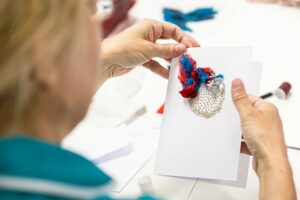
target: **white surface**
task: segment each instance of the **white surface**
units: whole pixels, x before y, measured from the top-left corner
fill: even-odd
[[[187,198],[193,187],[196,183],[196,179],[190,179],[172,178],[164,176],[158,176],[153,174],[155,159],[154,155],[146,164],[136,175],[128,184],[122,191],[121,193],[111,193],[113,196],[121,198],[132,197],[136,197],[137,195],[141,195],[141,191],[138,182],[139,178],[148,175],[151,177],[154,189],[157,195],[166,199],[177,200],[182,200]]]
[[[217,184],[221,185],[237,187],[242,188],[246,188],[248,177],[249,166],[250,160],[250,156],[249,156],[245,154],[240,154],[239,157],[239,162],[238,167],[239,165],[237,179],[233,181],[216,180],[206,179],[198,179],[197,181],[209,183]]]
[[[179,8],[185,10],[191,10],[204,4],[208,6],[215,5],[219,9],[219,13],[214,20],[190,24],[194,31],[192,34],[203,46],[231,46],[236,45],[249,46],[253,46],[254,59],[263,62],[264,66],[260,91],[260,95],[275,89],[285,80],[290,81],[293,85],[291,98],[287,101],[280,101],[274,98],[269,99],[278,107],[282,117],[285,130],[286,140],[289,145],[300,147],[300,128],[297,124],[300,110],[299,106],[300,98],[300,85],[299,72],[300,61],[299,57],[300,47],[300,28],[299,24],[300,18],[300,10],[295,8],[281,7],[276,5],[268,4],[250,3],[245,0],[223,0],[215,1],[209,0],[205,1],[199,0],[188,1],[176,0],[138,0],[136,5],[132,11],[132,15],[140,19],[147,18],[162,19],[162,7],[165,6]],[[249,200],[258,199],[258,179],[250,166],[249,175],[246,189],[242,189],[199,182],[194,179],[187,179],[173,178],[162,176],[157,176],[153,174],[155,156],[137,174],[122,191],[121,193],[112,193],[118,197],[135,196],[141,194],[137,181],[139,177],[146,175],[151,176],[156,193],[167,199],[176,200],[190,199],[194,200],[203,199],[217,200],[224,199]],[[135,81],[142,85],[139,92],[134,95],[133,99],[146,104],[149,111],[155,111],[161,105],[164,100],[167,86],[167,81],[141,68],[139,68],[126,77],[142,78]],[[298,195],[300,195],[300,151],[289,150],[290,158],[294,173]],[[114,91],[121,93],[125,93],[129,90],[130,85],[123,84],[122,90],[115,86]],[[125,83],[125,81],[115,80],[119,83]],[[140,72],[144,72],[143,76],[140,76]]]
[[[123,127],[117,128],[100,128],[92,125],[85,122],[81,122],[67,137],[63,140],[62,145],[64,148],[77,153],[96,163],[101,163],[105,162],[124,156],[131,153],[133,149],[132,143],[127,129]]]
[[[237,188],[228,186],[223,186],[214,184],[199,182],[194,179],[186,179],[174,178],[163,176],[158,176],[153,174],[154,167],[155,161],[155,157],[151,157],[153,158],[145,165],[122,191],[121,193],[111,193],[117,197],[121,197],[136,196],[141,194],[140,189],[138,185],[138,180],[140,176],[149,175],[152,179],[153,185],[156,194],[166,199],[175,200],[182,200],[186,199],[193,200],[205,199],[214,200],[253,200],[258,199],[259,185],[258,179],[255,173],[252,169],[252,167],[250,164],[249,171],[249,175],[246,189]],[[300,152],[293,150],[289,150],[289,156],[291,164],[293,169],[296,185],[297,193],[300,194],[300,162],[299,158],[300,156]]]
[[[127,75],[112,79],[109,80],[101,86],[101,89],[97,91],[89,108],[87,115],[84,120],[90,124],[100,127],[114,127],[119,126],[123,123],[137,114],[145,112],[145,102],[141,101],[134,101],[132,98],[140,91],[143,78],[144,78],[145,71],[141,70],[135,70],[134,72]]]
[[[252,167],[250,167],[249,175],[248,184],[246,189],[240,189],[231,187],[212,185],[214,184],[209,184],[198,182],[191,195],[189,199],[190,200],[208,199],[211,200],[239,200],[243,199],[249,200],[258,199],[259,191],[259,182],[257,177],[255,173],[252,169]],[[299,188],[300,181],[299,176],[300,178],[300,159],[299,161],[300,151],[290,150],[288,151],[290,160],[294,173],[296,184],[297,193],[300,194],[300,186]]]
[[[157,118],[160,118],[160,116],[152,115],[144,115],[137,120],[128,125],[127,129],[128,129],[133,146],[133,152],[127,155],[111,161],[102,164],[98,166],[108,174],[115,180],[116,184],[111,191],[115,192],[120,192],[126,185],[136,174],[151,157],[154,153],[156,149],[159,134],[159,130],[157,126]],[[141,122],[149,125],[149,127],[141,126]]]
[[[93,100],[92,104],[90,105],[89,110],[86,117],[85,117],[84,121],[95,126],[101,127],[105,127],[105,128],[109,127],[114,128],[112,127],[120,126],[121,124],[126,122],[126,120],[130,119],[139,113],[145,112],[145,105],[142,103],[133,102],[129,99],[121,98],[102,92],[97,95]]]
[[[198,66],[211,66],[218,75],[220,73],[224,75],[225,91],[225,99],[220,112],[208,119],[199,116],[192,112],[185,100],[179,93],[182,87],[178,79],[179,69],[178,58],[173,60],[172,62],[164,114],[158,151],[157,156],[156,173],[162,175],[223,180],[228,180],[233,181],[237,180],[241,139],[240,122],[238,114],[232,102],[231,93],[231,83],[234,78],[239,77],[243,79],[246,86],[251,93],[257,94],[261,73],[255,65],[254,68],[249,60],[251,55],[249,49],[235,47],[221,48],[204,48],[190,48],[188,52],[196,61]]]

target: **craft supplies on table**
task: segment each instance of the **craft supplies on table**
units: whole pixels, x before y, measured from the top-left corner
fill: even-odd
[[[153,185],[152,180],[150,176],[145,175],[141,177],[140,176],[138,180],[138,184],[143,195],[144,194],[155,194],[155,190]]]
[[[291,91],[292,85],[288,82],[284,82],[273,92],[269,92],[265,94],[260,96],[260,98],[265,99],[270,97],[274,95],[279,99],[287,99],[290,94],[290,89]]]
[[[218,12],[211,7],[206,7],[208,8],[201,8],[191,11],[187,13],[183,13],[182,11],[174,9],[168,8],[164,8],[163,10],[164,20],[168,22],[172,23],[178,26],[183,30],[188,31],[192,31],[192,29],[187,26],[187,23],[190,22],[196,22],[214,18],[215,14]]]

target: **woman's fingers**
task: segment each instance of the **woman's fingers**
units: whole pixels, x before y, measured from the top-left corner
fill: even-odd
[[[169,71],[165,68],[162,66],[157,62],[153,60],[148,61],[147,63],[143,64],[144,67],[161,76],[164,78],[168,79],[169,73]]]
[[[193,38],[189,35],[183,31],[177,26],[173,24],[166,22],[161,22],[162,32],[161,36],[158,38],[157,39],[163,38],[166,39],[173,39],[180,43],[185,44],[188,48],[193,47],[200,47],[200,44]]]
[[[159,57],[165,59],[177,57],[181,55],[181,54],[186,52],[187,49],[185,45],[180,43],[175,43],[177,44],[152,44],[153,46],[154,47],[150,48],[150,51],[148,55],[149,55],[152,57]]]
[[[248,97],[248,95],[246,92],[243,82],[239,79],[235,79],[232,83],[232,99],[237,110],[240,116],[242,123],[246,118],[246,117],[250,115],[254,110],[251,102]]]
[[[164,60],[170,64],[171,64],[172,60],[171,58],[164,58]]]
[[[192,47],[200,47],[200,44],[193,38],[189,35],[183,31],[177,26],[173,24],[167,22],[163,22],[154,20],[149,20],[149,21],[151,24],[152,34],[150,34],[151,36],[150,41],[154,42],[159,39],[173,39],[178,42],[183,44],[187,47],[189,48]]]

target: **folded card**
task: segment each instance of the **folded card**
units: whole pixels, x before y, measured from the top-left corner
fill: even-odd
[[[172,60],[170,75],[163,119],[155,169],[156,174],[162,175],[193,178],[199,178],[205,181],[219,183],[230,183],[241,182],[245,183],[245,179],[241,181],[240,173],[246,174],[247,167],[243,166],[243,170],[239,170],[239,166],[241,135],[240,123],[238,114],[233,104],[231,96],[231,83],[234,78],[241,78],[244,82],[248,92],[254,94],[258,94],[258,89],[261,73],[261,64],[251,62],[251,49],[243,47],[211,47],[209,48],[193,48],[188,50],[187,54],[181,56]],[[240,162],[247,165],[249,158],[245,158],[245,162]]]

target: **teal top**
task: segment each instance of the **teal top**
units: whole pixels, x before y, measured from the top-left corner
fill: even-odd
[[[81,156],[69,151],[63,149],[58,145],[47,143],[43,141],[23,136],[15,136],[1,139],[0,140],[0,199],[14,200],[15,199],[35,199],[39,200],[62,199],[84,199],[111,200],[112,198],[106,195],[113,183],[111,178],[92,163]],[[132,199],[145,200],[157,200],[157,198],[146,196]]]

